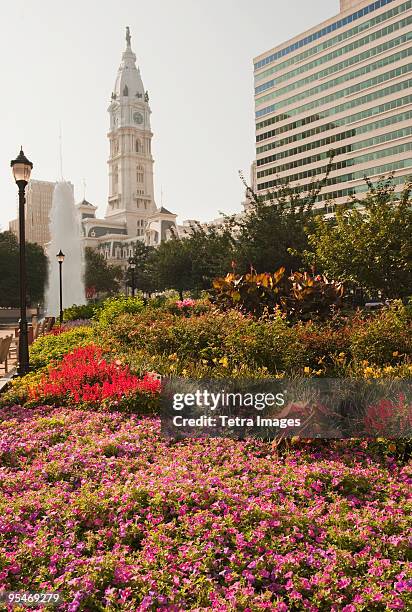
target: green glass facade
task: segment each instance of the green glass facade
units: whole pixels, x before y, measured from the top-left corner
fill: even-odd
[[[380,174],[393,171],[399,186],[412,171],[411,155],[412,145],[412,1],[393,0],[389,3],[372,5],[365,0],[360,0],[358,4],[318,27],[255,60],[256,152],[256,179],[258,192],[263,193],[287,181],[307,185],[314,180],[321,179],[333,150],[332,169],[319,199],[342,198],[364,190],[364,177],[377,178]],[[317,32],[323,32],[319,39],[310,37]],[[350,167],[352,172],[343,174],[341,169]],[[338,33],[334,25],[343,21]],[[339,183],[346,183],[341,189]]]

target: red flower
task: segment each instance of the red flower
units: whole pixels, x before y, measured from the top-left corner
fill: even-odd
[[[50,367],[37,386],[29,389],[29,400],[40,400],[53,399],[54,401],[71,400],[78,403],[99,403],[104,400],[119,399],[129,396],[137,391],[156,395],[160,390],[160,381],[148,373],[141,379],[130,372],[129,366],[116,362],[109,362],[104,358],[102,349],[94,345],[84,347],[80,347],[65,356],[60,364]]]

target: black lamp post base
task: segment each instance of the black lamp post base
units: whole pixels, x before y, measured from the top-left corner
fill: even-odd
[[[28,338],[28,325],[26,320],[20,319],[19,324],[19,346],[18,359],[17,376],[23,376],[30,371],[29,357]]]
[[[18,366],[16,372],[16,377],[21,377],[26,375],[32,371],[32,369],[30,366],[26,367],[27,366],[21,366],[23,367]]]

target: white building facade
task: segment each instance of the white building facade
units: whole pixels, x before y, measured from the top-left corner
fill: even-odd
[[[128,259],[133,253],[133,245],[138,241],[155,246],[168,239],[177,231],[175,215],[163,207],[157,210],[154,194],[154,161],[151,149],[153,134],[151,130],[149,96],[143,85],[140,70],[136,65],[136,56],[132,50],[130,30],[126,27],[126,48],[123,54],[108,109],[110,123],[108,132],[109,148],[108,170],[109,178],[109,191],[107,207],[104,220],[95,217],[96,207],[85,200],[76,206],[81,217],[85,245],[99,250],[108,259],[112,259],[125,266]]]

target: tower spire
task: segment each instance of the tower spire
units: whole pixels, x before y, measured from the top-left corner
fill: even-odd
[[[126,28],[126,37],[127,47],[130,48],[131,48],[131,40],[130,29],[128,25]]]

